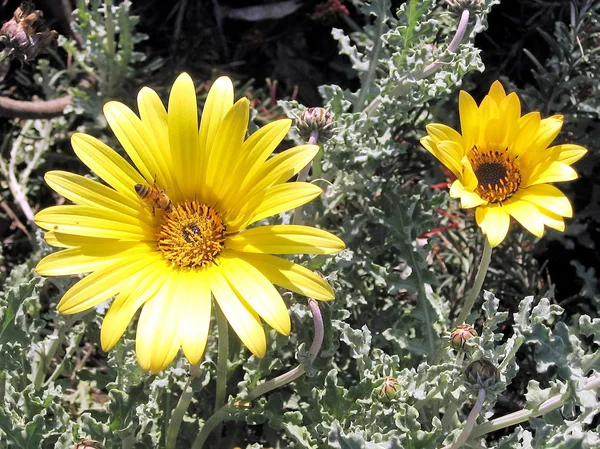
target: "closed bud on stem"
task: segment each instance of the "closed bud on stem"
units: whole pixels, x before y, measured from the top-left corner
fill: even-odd
[[[453,16],[460,17],[464,10],[468,10],[473,13],[480,12],[482,4],[482,0],[446,0],[447,6],[449,11]]]
[[[468,383],[475,389],[483,389],[487,390],[493,386],[498,380],[498,373],[496,368],[493,363],[485,359],[482,359],[471,362],[467,367],[465,371],[465,376]]]
[[[53,30],[49,30],[44,21],[42,11],[34,9],[34,5],[27,1],[22,3],[20,7],[16,9],[12,19],[5,23],[0,30],[0,50],[4,47],[10,52],[10,56],[21,61],[26,61],[34,59],[39,53],[54,44],[57,38],[57,32]]]
[[[465,345],[466,341],[478,335],[474,328],[467,324],[462,324],[457,326],[451,331],[450,340],[451,345],[456,351],[463,350]]]
[[[327,109],[319,107],[313,107],[305,109],[297,123],[298,130],[300,135],[303,139],[315,144],[325,142],[332,136],[334,123],[333,118],[333,114]]]
[[[399,384],[396,378],[390,377],[386,377],[384,380],[377,393],[379,398],[382,400],[391,400],[395,398],[399,390]]]

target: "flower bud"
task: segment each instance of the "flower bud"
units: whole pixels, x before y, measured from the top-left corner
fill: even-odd
[[[13,18],[4,24],[0,30],[0,44],[9,49],[11,57],[23,61],[27,61],[33,59],[42,51],[53,44],[56,40],[57,36],[57,32],[53,30],[49,30],[45,25],[42,11],[33,9],[33,4],[29,2],[23,2],[20,7],[15,10]]]
[[[388,399],[386,400],[391,400],[395,398],[399,390],[399,384],[396,378],[390,377],[386,377],[383,382],[377,394],[381,400]]]
[[[485,359],[482,359],[471,362],[467,367],[465,371],[465,375],[468,383],[470,383],[473,387],[487,389],[493,386],[498,380],[498,373],[496,368],[493,363]]]
[[[450,338],[450,342],[452,347],[457,351],[462,350],[464,347],[466,341],[478,335],[474,328],[467,324],[461,324],[454,328],[451,333]]]
[[[332,136],[334,123],[333,118],[333,114],[327,109],[319,107],[313,107],[305,109],[297,123],[298,130],[300,135],[303,139],[315,144],[324,142]]]
[[[447,6],[450,13],[455,16],[460,17],[464,10],[468,10],[473,13],[481,11],[482,1],[480,0],[446,0]]]

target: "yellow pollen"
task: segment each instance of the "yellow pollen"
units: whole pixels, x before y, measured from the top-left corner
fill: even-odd
[[[164,258],[176,266],[183,268],[200,268],[214,261],[224,248],[225,228],[220,217],[213,208],[194,200],[172,205],[170,211],[164,214],[161,226],[157,233],[158,248],[161,252]]]
[[[474,145],[468,156],[470,162],[478,181],[478,185],[475,191],[481,198],[491,203],[495,203],[504,201],[511,197],[519,188],[522,178],[520,170],[515,162],[517,158],[512,158],[508,153],[508,149],[502,150],[481,150]]]

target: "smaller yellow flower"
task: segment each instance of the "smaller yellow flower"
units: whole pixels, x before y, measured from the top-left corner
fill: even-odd
[[[516,93],[506,94],[500,82],[496,80],[479,106],[467,92],[460,91],[459,108],[462,134],[443,124],[431,124],[427,126],[428,136],[421,139],[422,145],[447,167],[458,178],[451,184],[450,197],[460,198],[462,208],[476,208],[476,221],[492,247],[499,245],[504,239],[508,231],[511,216],[535,236],[542,237],[546,225],[562,232],[565,228],[564,217],[572,217],[572,207],[567,197],[550,183],[577,179],[577,172],[569,166],[583,157],[587,150],[579,145],[567,144],[548,147],[560,132],[564,118],[558,114],[542,120],[539,112],[532,112],[521,116],[521,104]]]

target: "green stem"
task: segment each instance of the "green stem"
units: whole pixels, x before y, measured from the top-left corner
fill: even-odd
[[[115,23],[112,8],[112,0],[105,0],[105,13],[106,45],[105,50],[107,58],[111,63],[108,64],[106,70],[107,70],[106,77],[107,84],[105,87],[106,91],[102,92],[104,94],[109,97],[112,96],[114,85],[115,87],[116,82],[114,74],[116,50],[115,33]]]
[[[474,305],[481,290],[491,259],[492,248],[486,237],[483,253],[473,287],[469,293],[467,298],[457,318],[454,323],[455,326],[464,323],[468,317]]]
[[[557,409],[563,406],[566,399],[571,396],[572,392],[567,392],[553,396],[534,409],[524,409],[495,419],[475,427],[470,436],[471,439],[479,437],[491,432],[519,424]],[[600,388],[600,376],[590,377],[583,388],[583,390],[595,390]]]
[[[372,38],[375,44],[371,53],[369,56],[369,65],[366,77],[361,85],[359,96],[356,102],[355,107],[356,111],[363,111],[365,104],[375,73],[377,67],[379,63],[379,56],[382,46],[382,41],[381,36],[383,28],[383,24],[384,16],[380,16],[377,20],[374,36]]]
[[[216,389],[215,412],[225,404],[226,400],[226,392],[228,372],[229,337],[228,334],[228,323],[226,318],[220,308],[217,305],[216,310],[216,315],[218,334],[218,359],[217,366]]]
[[[205,422],[200,431],[193,444],[192,449],[202,449],[207,439],[213,431],[221,425],[223,421],[229,417],[236,407],[229,404],[224,404]],[[302,364],[287,372],[256,387],[250,392],[244,400],[251,401],[266,393],[282,386],[302,376],[305,372],[305,366]],[[313,317],[313,321],[315,329],[315,334],[309,352],[309,358],[312,363],[315,359],[323,342],[324,334],[324,326],[322,316],[318,304],[314,299],[310,298],[309,303]]]
[[[294,209],[293,218],[293,224],[298,225],[302,225],[304,221],[303,218],[303,206],[299,206]],[[297,178],[297,182],[306,182],[313,162],[309,162],[298,174]],[[308,144],[316,145],[318,141],[319,134],[317,130],[313,130],[310,135],[308,142]]]
[[[44,388],[48,386],[58,378],[63,371],[65,367],[67,362],[72,356],[78,348],[81,341],[84,335],[84,331],[82,331],[76,338],[75,342],[70,349],[64,356],[59,364],[58,364],[53,372],[43,385]]]
[[[216,317],[218,333],[218,354],[216,380],[215,409],[214,409],[216,414],[226,403],[226,399],[228,372],[229,338],[228,332],[229,330],[227,319],[218,305],[216,308]],[[217,423],[216,430],[217,439],[219,439],[221,434],[221,429],[222,423]]]
[[[33,385],[35,390],[39,390],[43,385],[46,372],[52,359],[63,342],[66,336],[68,330],[72,325],[81,315],[71,315],[66,318],[64,323],[60,324],[55,330],[52,335],[42,342],[40,344],[40,350],[38,362],[33,364],[32,371]],[[48,338],[52,341],[47,342]]]
[[[174,449],[176,446],[176,442],[183,419],[193,397],[193,393],[192,382],[197,375],[199,371],[192,365],[190,375],[182,391],[182,393],[176,406],[171,415],[166,435],[165,449]]]
[[[485,401],[486,393],[485,389],[481,388],[478,393],[478,397],[476,402],[468,416],[467,420],[465,423],[463,430],[456,441],[452,444],[444,447],[443,449],[459,449],[467,440],[470,436],[476,422],[478,416],[482,409],[484,401]]]
[[[459,408],[458,404],[456,402],[452,402],[448,407],[443,416],[442,421],[442,428],[444,431],[448,431],[452,422],[456,418],[456,414]],[[456,366],[460,368],[462,367],[464,359],[466,354],[464,350],[459,350],[456,356]]]
[[[426,357],[433,357],[435,349],[435,335],[434,324],[432,314],[432,307],[428,300],[425,288],[425,283],[421,272],[421,268],[415,256],[415,251],[411,248],[407,253],[409,265],[412,269],[413,273],[416,278],[417,294],[417,305],[421,310],[422,318],[424,322],[423,331],[425,334],[428,350]],[[402,213],[397,213],[400,223],[400,225],[404,230],[405,226]]]

